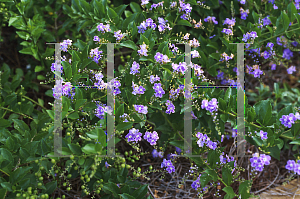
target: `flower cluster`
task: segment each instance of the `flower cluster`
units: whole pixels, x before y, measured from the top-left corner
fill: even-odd
[[[139,105],[134,105],[135,110],[139,113],[146,114],[148,113],[148,109],[147,111],[148,107],[147,106]]]
[[[159,152],[155,149],[153,149],[152,154],[153,158],[154,158],[158,157],[163,158],[164,153],[163,152]]]
[[[160,2],[156,4],[154,3],[152,4],[150,9],[148,10],[152,10],[154,7],[155,9],[159,6],[163,7],[163,2]]]
[[[256,79],[258,77],[259,78],[261,74],[262,76],[263,72],[263,71],[259,69],[259,66],[257,65],[253,65],[252,69],[251,67],[247,66],[248,68],[249,74],[253,74]],[[254,71],[251,70],[255,69],[254,70]]]
[[[161,164],[161,168],[167,167],[166,168],[166,170],[170,173],[175,172],[175,168],[172,163],[171,160],[169,160],[163,159],[163,162]]]
[[[225,35],[233,35],[233,31],[230,29],[223,28],[224,29],[220,32],[227,34]]]
[[[51,71],[54,72],[55,70],[56,64],[54,63],[56,62],[52,63],[51,67]],[[61,70],[57,71],[61,73],[63,72],[63,66],[61,64]]]
[[[240,9],[241,19],[246,20],[249,13],[249,9],[245,10],[241,7]]]
[[[147,51],[148,53],[147,46],[144,42],[141,46],[140,44],[140,50],[138,50],[139,55],[142,56],[148,56]]]
[[[63,96],[61,95],[65,96],[69,96],[71,95],[70,91],[71,91],[72,86],[70,82],[65,82],[65,84],[61,86],[60,89],[59,89],[59,87],[58,85],[55,85],[53,89],[52,87],[53,95],[53,96],[55,99],[59,99]],[[73,96],[75,95],[75,92],[73,92],[72,94],[72,98],[73,100]],[[74,91],[75,90],[74,86],[72,90]],[[60,90],[61,90],[61,93],[59,93],[59,91]]]
[[[153,131],[153,133],[146,131],[144,137],[142,137],[150,143],[150,145],[156,145],[156,141],[160,138],[159,137],[156,131]]]
[[[279,120],[282,122],[280,123],[286,127],[291,128],[292,124],[294,124],[296,120],[300,120],[300,115],[298,111],[295,115],[292,113],[291,113],[288,115],[282,115],[282,116]]]
[[[136,75],[134,74],[139,73],[141,72],[137,71],[140,69],[140,65],[135,61],[134,61],[131,68],[130,69],[130,74]]]
[[[66,39],[68,40],[64,40],[64,41],[60,43],[61,49],[63,52],[67,52],[67,48],[72,45],[72,40]]]
[[[263,171],[264,167],[264,165],[269,165],[270,163],[271,157],[268,155],[264,155],[266,154],[259,155],[259,153],[254,153],[252,158],[250,158],[251,166],[251,167],[255,167],[255,170],[259,171]]]
[[[221,59],[219,60],[220,62],[225,60],[226,61],[230,61],[228,60],[233,59],[234,55],[233,56],[232,52],[230,56],[226,55],[228,54],[224,52],[224,53],[221,54]]]
[[[184,2],[183,4],[184,0],[179,0],[179,12],[185,12],[185,14],[181,15],[180,18],[184,20],[188,20],[191,12],[192,8],[189,3],[185,4]]]
[[[285,49],[283,50],[283,54],[282,58],[287,59],[289,60],[292,56],[293,58],[293,52],[289,49]]]
[[[147,29],[147,27],[149,27],[153,28],[154,31],[156,27],[157,27],[153,20],[151,18],[147,18],[149,19],[146,19],[146,21],[144,21],[140,24],[141,25],[137,27],[138,29],[138,33],[144,33]]]
[[[169,27],[169,24],[165,25],[167,24],[165,23],[169,21],[167,20],[162,19],[164,18],[158,17],[159,24],[158,27],[159,32],[162,32],[166,29],[164,28],[168,28],[169,30],[173,29]]]
[[[232,131],[232,136],[233,138],[237,136],[237,129],[233,128]]]
[[[159,97],[162,98],[162,95],[166,93],[165,92],[161,86],[161,83],[155,83],[153,87],[153,88],[155,91],[155,97]]]
[[[203,29],[204,28],[202,23],[200,18],[200,21],[197,23],[193,18],[192,21],[193,25],[194,23],[194,28],[199,29],[197,28],[202,28]]]
[[[178,52],[178,47],[175,47],[175,44],[173,44],[169,43],[169,47],[173,54],[175,55],[176,52]]]
[[[104,52],[100,50],[99,52],[98,48],[100,47],[98,47],[94,49],[91,49],[90,53],[90,57],[88,58],[93,58],[94,61],[98,64],[100,59],[104,56],[101,54]]]
[[[146,89],[142,86],[138,86],[132,82],[132,86],[133,90],[132,94],[134,95],[139,94],[144,94],[144,93]]]
[[[138,143],[136,142],[141,141],[142,132],[141,134],[138,129],[133,128],[129,130],[129,133],[124,137],[127,138],[127,142],[133,142],[131,141]]]
[[[246,0],[238,0],[238,2],[242,3],[240,4],[245,4],[246,2]]]
[[[147,5],[149,2],[149,0],[141,0],[142,2],[141,1],[141,6]]]
[[[105,112],[106,113],[110,114],[108,115],[112,115],[112,113],[113,109],[109,106],[108,106],[105,104],[97,104],[97,108],[95,110],[95,115],[100,119],[104,119]]]
[[[262,130],[260,130],[259,135],[261,138],[263,140],[269,138],[267,136],[267,132],[265,132]],[[255,133],[257,133],[256,130]]]
[[[114,33],[114,37],[115,37],[117,42],[123,39],[125,35],[121,33],[121,30],[116,31]]]
[[[123,119],[125,120],[122,122],[129,122],[128,119],[129,119],[129,115],[126,113],[125,113],[119,117]],[[124,118],[125,118],[126,119],[124,119]]]
[[[288,74],[293,74],[291,73],[296,72],[296,67],[294,66],[292,66],[287,69]]]
[[[172,61],[167,57],[169,56],[165,55],[164,55],[159,52],[158,51],[154,57],[157,63],[158,62],[162,64],[163,64],[167,63]]]
[[[105,25],[102,24],[104,23],[101,23],[97,26],[97,30],[102,33],[108,32],[111,31],[110,26],[109,24]]]
[[[203,20],[205,21],[203,22],[208,22],[216,24],[218,24],[218,21],[216,21],[216,17],[213,17],[209,16]]]
[[[224,152],[221,152],[223,153],[219,156],[220,160],[221,165],[222,164],[226,164],[227,161],[228,163],[232,161],[234,161],[234,157],[229,157],[226,153],[226,157],[224,157]]]
[[[149,78],[151,79],[149,80],[152,84],[157,81],[160,81],[160,77],[157,76],[157,74],[155,78],[152,74]]]
[[[205,109],[211,112],[216,111],[218,108],[218,102],[216,98],[214,98],[210,101],[206,100],[202,100],[202,103],[201,108],[204,109]]]
[[[200,46],[199,41],[197,39],[193,38],[193,40],[190,40],[189,43],[191,47],[195,47],[195,48]]]
[[[299,176],[300,174],[300,161],[298,160],[296,164],[295,160],[288,160],[286,165],[285,167],[286,169],[298,174]]]
[[[282,44],[285,49],[287,47],[287,43],[288,41],[286,37],[282,36],[278,37],[277,37],[276,41],[278,46],[279,45],[282,46]]]
[[[200,57],[199,52],[196,50],[192,50],[194,51],[191,51],[192,58],[196,58]]]
[[[205,134],[203,135],[202,133],[198,132],[196,135],[197,139],[198,137],[199,139],[197,142],[197,143],[199,147],[203,147],[204,145],[205,143],[206,145],[206,146],[213,150],[215,150],[217,147],[217,142],[215,142],[211,141],[209,137]]]
[[[200,180],[201,174],[199,174],[198,178],[194,181],[193,182],[191,185],[191,187],[195,189],[197,192],[197,190],[201,185]]]
[[[105,81],[101,79],[104,77],[102,73],[100,72],[99,72],[95,74],[95,79],[99,82],[95,82],[94,85],[95,86],[96,86],[100,89],[102,90],[106,88],[107,88],[107,83],[103,82]]]
[[[181,72],[184,76],[186,69],[187,71],[187,67],[186,62],[181,62],[178,64],[172,63],[173,72],[175,72],[176,71],[177,72]]]
[[[166,102],[167,108],[166,113],[168,114],[175,113],[175,107],[173,103],[171,102],[173,101],[167,100]]]
[[[253,40],[257,37],[258,37],[256,32],[254,31],[250,32],[251,33],[247,32],[247,33],[243,35],[243,37],[242,41],[247,42],[248,40],[252,40],[253,38]]]

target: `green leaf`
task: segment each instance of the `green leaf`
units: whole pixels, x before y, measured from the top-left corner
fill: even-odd
[[[91,167],[94,162],[95,161],[91,158],[87,158],[89,159],[86,159],[84,166],[84,171],[86,171]]]
[[[77,100],[75,106],[75,111],[79,111],[77,110],[88,100],[86,99],[79,99],[81,100]]]
[[[134,13],[141,13],[142,11],[142,10],[139,4],[135,3],[136,2],[131,2],[130,5],[131,8]]]
[[[33,168],[31,167],[20,167],[18,168],[14,171],[13,171],[9,177],[9,181],[10,181],[12,185],[14,185],[19,182],[19,181],[23,179],[23,177]]]
[[[289,25],[290,21],[288,15],[284,12],[282,12],[283,18],[283,25],[285,32],[289,27]]]
[[[115,11],[119,17],[120,16],[121,16],[124,11],[128,5],[122,5],[118,6],[116,9],[115,7]]]
[[[70,150],[76,155],[81,155],[82,154],[81,147],[75,144],[71,143],[72,144],[68,144]]]
[[[5,127],[3,128],[10,127],[11,126],[11,122],[8,120],[6,120],[2,118],[0,118],[0,127]]]
[[[280,161],[280,151],[277,145],[273,147],[269,147],[268,150],[270,153],[270,155]]]
[[[18,119],[12,119],[14,123],[14,128],[17,129],[22,135],[26,129],[29,133],[30,130],[28,126],[25,122]]]
[[[95,144],[89,144],[85,145],[82,149],[82,151],[86,154],[95,154],[96,153]]]
[[[7,190],[12,192],[13,190],[12,191],[12,186],[10,182],[2,182],[1,185],[3,188],[7,189]]]
[[[13,163],[13,158],[11,152],[4,148],[1,148],[1,157],[4,159],[8,160],[8,161]]]
[[[21,49],[23,50],[18,51],[23,54],[28,54],[32,55],[33,54],[32,49],[33,48],[30,47],[26,48]]]
[[[229,195],[226,197],[230,199],[236,196],[235,195],[233,188],[229,186],[225,187],[222,189],[222,190],[228,194],[225,195]]]
[[[208,56],[210,57],[218,61],[219,61],[220,55],[219,57],[219,53],[213,53]]]
[[[202,173],[201,178],[200,176],[200,180],[201,186],[205,187],[208,183],[211,179],[212,181],[212,177],[210,176],[206,173]]]
[[[78,113],[76,112],[72,113],[71,114],[67,116],[67,118],[72,119],[78,119],[79,117]]]
[[[297,10],[293,2],[290,2],[288,6],[287,7],[288,11],[288,15],[291,22],[295,22],[294,21],[296,17],[295,16],[296,13],[298,16]]]
[[[125,32],[128,28],[128,24],[133,21],[134,21],[135,17],[136,17],[137,13],[135,13],[129,16],[126,16],[127,18],[123,21],[122,28],[122,32]],[[126,15],[126,11],[125,10],[125,15]]]
[[[269,100],[263,100],[254,105],[255,111],[257,114],[258,112],[258,119],[260,122],[262,124],[266,126],[270,119],[271,119],[272,113],[272,108],[271,104]]]
[[[6,189],[0,189],[0,199],[5,199],[7,191]]]
[[[229,169],[224,167],[222,169],[222,178],[224,182],[225,182],[227,186],[230,186],[231,185],[233,176],[232,175]]]
[[[251,197],[250,196],[250,192],[251,184],[249,180],[245,180],[244,182],[240,183],[239,188],[239,194],[241,195],[242,199],[247,198]]]
[[[212,169],[208,169],[204,171],[213,178],[213,181],[217,181],[218,177],[217,173],[213,170]]]
[[[36,66],[35,68],[35,72],[39,72],[43,70],[45,68],[41,66]]]
[[[110,192],[116,197],[117,197],[117,196],[120,191],[118,190],[120,190],[116,184],[111,182],[110,182],[106,184],[104,184],[103,189]]]
[[[232,89],[230,86],[226,91],[224,98],[224,99],[226,102],[230,102],[230,99],[232,95]]]
[[[127,130],[131,128],[133,124],[132,122],[124,122],[119,124],[118,124],[116,128],[116,130],[121,131]]]
[[[109,18],[112,20],[118,16],[118,15],[112,8],[108,8],[107,11]]]
[[[136,199],[136,198],[126,193],[122,193],[124,194],[118,194],[124,199]]]
[[[24,31],[16,31],[16,32],[20,38],[25,39],[23,40],[28,40],[30,38],[30,34]]]
[[[64,70],[65,74],[67,79],[70,80],[72,77],[72,69],[70,65],[64,61],[63,60],[63,65],[62,63]]]
[[[147,186],[149,185],[144,185],[142,186],[136,190],[132,193],[133,196],[138,199],[139,198],[144,198],[144,197],[147,193],[147,189],[148,191]]]
[[[53,182],[50,182],[45,185],[46,189],[43,193],[48,193],[46,194],[50,195],[54,192],[57,187],[57,182],[55,181],[51,181]]]
[[[178,21],[176,25],[181,25],[185,26],[192,27],[191,23],[186,20],[182,20],[182,19]]]
[[[134,50],[137,50],[138,49],[136,45],[133,41],[129,40],[126,40],[128,41],[124,41],[123,43],[120,43],[120,45],[125,47],[130,48]]]
[[[299,137],[300,129],[300,123],[298,122],[297,122],[293,124],[291,130],[291,131],[294,136],[295,137]]]

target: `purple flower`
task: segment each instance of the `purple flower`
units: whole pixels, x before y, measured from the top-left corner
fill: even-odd
[[[225,35],[233,35],[233,33],[231,29],[222,28],[224,29],[220,32],[227,34]]]
[[[261,129],[260,134],[260,136],[262,140],[265,139],[269,138],[267,136],[267,132],[263,132]]]
[[[269,165],[270,164],[271,156],[263,154],[260,156],[260,158],[261,162],[265,165]]]
[[[294,66],[292,66],[287,69],[288,74],[293,74],[291,73],[296,72],[296,67]]]
[[[107,163],[107,160],[105,163],[105,167],[107,168],[111,166],[111,165]]]
[[[124,137],[127,138],[127,142],[134,142],[138,143],[136,142],[141,141],[142,132],[141,134],[138,129],[133,128],[129,130],[129,133]]]
[[[149,0],[140,0],[143,2],[141,4],[142,6],[148,4],[149,2]]]
[[[139,105],[134,105],[135,110],[139,113],[146,114],[148,113],[147,107],[148,108],[147,106]]]
[[[285,168],[291,171],[293,171],[294,170],[296,166],[296,162],[293,160],[288,160],[286,165]]]
[[[173,101],[167,100],[166,104],[167,106],[166,114],[167,113],[168,114],[175,113],[175,107],[172,102]]]
[[[67,48],[72,45],[72,40],[66,39],[68,40],[64,40],[64,41],[60,43],[61,49],[63,52],[67,52]]]
[[[176,152],[179,154],[181,153],[181,149],[177,147],[175,147]]]
[[[289,60],[292,56],[293,58],[293,52],[289,49],[284,49],[283,54],[283,56],[282,57]]]
[[[104,23],[101,23],[97,26],[97,30],[102,33],[108,32],[111,31],[110,26],[109,24],[105,25],[102,24]]]
[[[197,191],[197,190],[201,185],[200,178],[201,174],[199,174],[198,178],[194,181],[193,182],[191,186],[193,188]]]
[[[191,51],[192,58],[195,58],[200,57],[199,52],[196,50],[192,50],[194,51]]]
[[[256,167],[261,161],[259,157],[252,157],[251,159],[250,157],[251,167]]]
[[[135,75],[136,73],[140,73],[138,70],[140,69],[140,65],[135,61],[134,61],[131,68],[129,69],[131,70],[130,73],[131,74]]]
[[[117,30],[119,31],[114,32],[114,36],[116,39],[116,41],[119,41],[124,38],[125,35],[121,33],[121,30]]]
[[[142,56],[148,56],[147,51],[148,53],[147,46],[146,44],[142,44],[141,46],[140,44],[140,48],[142,49],[138,50],[139,55]]]
[[[174,172],[175,170],[175,168],[172,163],[171,160],[169,160],[163,159],[163,162],[161,164],[161,168],[166,167],[167,167],[166,170],[170,173]]]
[[[208,22],[216,24],[218,24],[218,21],[216,21],[216,17],[213,17],[209,16],[203,20],[205,21],[203,22]]]
[[[156,141],[159,139],[158,135],[156,131],[153,131],[153,133],[147,131],[146,133],[145,131],[145,134],[143,138],[149,142],[151,146],[152,145],[156,145]]]
[[[246,20],[249,13],[249,9],[245,10],[241,7],[240,9],[241,19]]]

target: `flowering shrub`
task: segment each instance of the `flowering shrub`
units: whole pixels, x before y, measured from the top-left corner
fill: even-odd
[[[57,85],[46,93],[56,100],[61,99],[64,133],[61,154],[71,156],[66,158],[53,157],[54,110],[33,111],[33,103],[43,107],[42,103],[27,98],[26,109],[19,107],[17,96],[25,97],[24,90],[18,88],[21,82],[17,80],[20,75],[7,85],[9,69],[3,66],[4,74],[1,83],[5,87],[1,93],[1,115],[5,115],[7,111],[16,112],[32,120],[29,125],[15,117],[1,118],[2,143],[0,168],[5,177],[1,179],[1,193],[13,198],[30,196],[48,198],[57,187],[56,175],[59,175],[70,189],[69,179],[80,177],[82,196],[93,195],[103,198],[152,198],[147,195],[147,186],[137,182],[139,176],[148,179],[147,175],[152,169],[143,172],[129,164],[142,156],[150,153],[161,162],[161,170],[154,169],[171,175],[176,171],[175,164],[180,153],[197,165],[190,174],[193,179],[192,187],[202,196],[208,188],[208,183],[221,186],[226,198],[240,197],[249,199],[253,176],[249,179],[239,179],[240,171],[246,170],[238,165],[236,159],[225,154],[222,145],[225,136],[237,137],[239,133],[236,126],[238,93],[236,88],[228,87],[237,85],[237,49],[229,43],[245,43],[245,52],[252,63],[245,65],[246,74],[260,79],[265,75],[260,62],[272,62],[272,71],[285,66],[288,75],[298,71],[296,66],[288,66],[297,53],[300,17],[297,11],[300,2],[286,2],[251,0],[229,1],[230,0],[201,2],[192,0],[160,1],[141,0],[140,4],[134,2],[114,8],[104,0],[94,0],[88,4],[85,0],[72,0],[71,5],[63,4],[63,11],[74,23],[78,31],[85,29],[86,41],[66,39],[59,43],[63,55],[60,70],[56,71],[56,63],[49,63],[49,70],[62,76],[61,87]],[[274,99],[260,100],[252,107],[245,95],[245,140],[259,149],[248,161],[254,171],[261,171],[269,165],[272,158],[280,160],[280,152],[286,143],[300,146],[299,138],[300,133],[299,112],[295,107],[299,106],[299,100],[280,108],[274,104],[281,95],[277,83]],[[122,140],[130,145],[135,151],[116,153],[117,157],[103,157],[109,150],[106,144],[112,138],[107,135],[106,127],[110,125],[105,118],[110,116],[115,116],[115,145]],[[127,62],[115,69],[114,76],[110,82],[106,70],[109,53],[107,43],[115,43],[114,50],[126,54],[119,49],[125,49],[129,56]],[[34,35],[43,31],[23,24],[24,10],[28,10],[26,1],[16,4],[10,3],[19,10],[21,16],[11,16],[8,23],[19,29],[26,27],[35,41]],[[192,138],[189,144],[184,138],[184,106],[186,98],[191,100]],[[299,174],[299,164],[294,160],[289,160],[285,168]],[[191,88],[188,93],[185,76],[190,66],[191,74]],[[41,58],[34,48],[29,47],[20,51]],[[114,107],[110,106],[106,99],[110,89],[114,99]],[[54,179],[45,185],[41,176],[45,174]],[[140,145],[144,140],[152,148],[141,151]],[[236,128],[229,133],[225,131],[225,122]],[[166,147],[172,147],[177,154],[165,154]],[[240,182],[238,192],[233,191],[232,184],[236,181]],[[191,49],[191,54],[186,54],[184,46],[179,44],[187,44]],[[26,40],[27,31],[17,32],[22,39]],[[57,163],[65,158],[65,170]],[[192,147],[192,151],[184,151],[185,143]],[[219,84],[229,86],[225,89],[215,87]],[[14,137],[9,128],[14,124]],[[215,81],[208,79],[208,75],[215,77]],[[215,85],[207,88],[201,87],[205,85]],[[294,159],[300,160],[297,154]],[[32,186],[35,190],[32,196]]]

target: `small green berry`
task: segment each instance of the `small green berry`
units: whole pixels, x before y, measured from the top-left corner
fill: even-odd
[[[65,183],[67,182],[63,183],[63,187],[64,186],[68,185]]]
[[[38,186],[42,186],[42,183],[38,183]]]
[[[69,173],[67,177],[70,178],[73,176],[70,174]]]
[[[77,170],[78,170],[78,166],[75,166],[74,169]]]
[[[39,177],[39,180],[42,181],[43,179],[43,177]]]
[[[69,187],[67,187],[67,191],[70,191],[72,189]]]
[[[126,150],[125,155],[126,156],[128,156],[128,152]]]
[[[149,168],[151,171],[153,169],[152,165],[150,165]]]
[[[74,155],[71,155],[70,158],[72,161],[74,159]]]
[[[124,168],[125,168],[125,164],[121,164],[121,167]]]
[[[51,161],[54,165],[56,161],[55,160],[55,159],[52,159]]]

